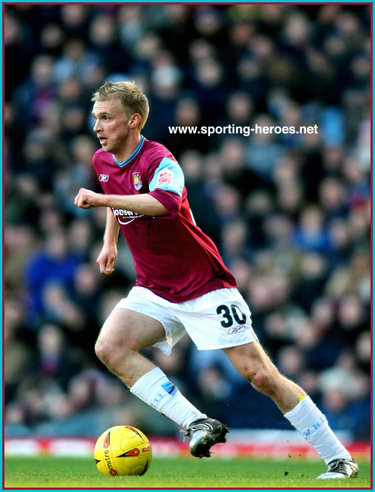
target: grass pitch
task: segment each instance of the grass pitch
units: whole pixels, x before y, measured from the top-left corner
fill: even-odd
[[[347,480],[316,480],[316,476],[326,471],[323,461],[309,461],[301,459],[277,460],[264,460],[249,458],[241,458],[227,459],[215,458],[198,460],[192,457],[164,458],[154,458],[147,473],[141,477],[106,477],[99,474],[92,458],[28,457],[6,457],[4,464],[4,489],[18,487],[23,489],[38,488],[105,488],[109,489],[156,488],[225,488],[283,488],[346,488],[351,489],[370,488],[370,461],[359,461],[360,471],[359,478]]]

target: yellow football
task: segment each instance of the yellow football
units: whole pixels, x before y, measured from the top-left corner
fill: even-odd
[[[150,466],[152,459],[152,451],[150,443],[148,439],[144,433],[135,427],[123,425],[111,427],[101,434],[96,443],[94,451],[94,457],[95,463],[99,472],[107,476],[128,475],[144,475]]]

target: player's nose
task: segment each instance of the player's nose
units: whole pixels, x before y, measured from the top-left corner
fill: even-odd
[[[101,130],[101,128],[100,124],[98,120],[96,120],[93,128],[94,132],[97,132]]]

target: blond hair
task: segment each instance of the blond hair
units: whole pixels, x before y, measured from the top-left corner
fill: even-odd
[[[109,82],[111,81],[103,83],[93,95],[91,99],[91,102],[112,100],[116,99],[120,100],[128,116],[135,113],[141,114],[141,121],[138,128],[142,129],[143,128],[147,120],[149,112],[149,104],[147,98],[140,87],[133,82],[129,81]]]

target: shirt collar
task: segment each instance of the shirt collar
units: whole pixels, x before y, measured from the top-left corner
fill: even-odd
[[[136,157],[139,153],[142,147],[145,140],[145,136],[141,135],[141,139],[139,143],[134,151],[128,158],[123,161],[119,161],[114,157],[116,156],[112,155],[113,159],[113,160],[118,166],[123,167],[126,165]]]

